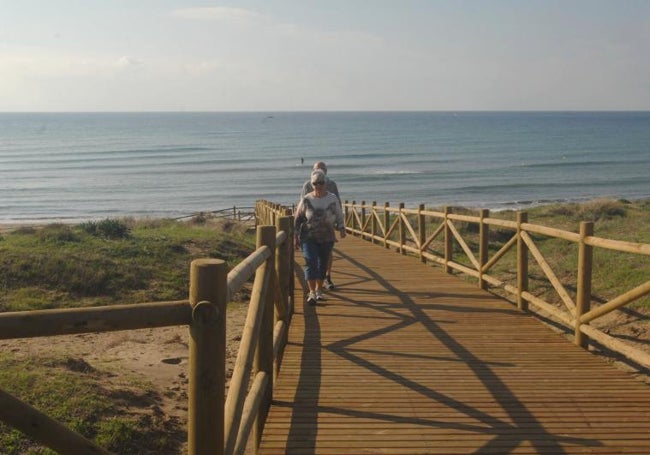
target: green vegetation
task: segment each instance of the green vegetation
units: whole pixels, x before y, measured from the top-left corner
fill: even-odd
[[[126,220],[106,220],[76,225],[52,224],[38,229],[23,228],[0,237],[0,311],[12,311],[172,300],[187,298],[188,291],[189,263],[197,257],[218,257],[227,261],[230,268],[253,250],[255,239],[242,228],[234,229],[235,224],[182,223],[171,220],[140,221]]]
[[[594,235],[602,238],[650,244],[650,200],[634,201],[603,199],[580,204],[556,204],[532,208],[527,211],[529,223],[578,233],[582,221],[594,221]],[[594,248],[592,287],[594,301],[603,302],[624,293],[648,280],[650,276],[650,262],[645,255],[618,252],[602,248]],[[535,244],[571,297],[575,298],[577,277],[578,245],[573,242],[537,234],[531,234]],[[532,293],[550,302],[559,302],[560,298],[531,254],[529,254],[529,286]],[[508,284],[516,285],[516,257],[514,248],[497,263],[490,273]],[[490,231],[490,258],[514,235],[513,230],[491,226]],[[478,251],[478,233],[475,225],[455,222],[473,251]],[[471,266],[460,246],[454,243],[454,259],[464,264]],[[490,217],[512,220],[516,220],[516,211],[494,212]],[[650,296],[630,304],[630,308],[650,309]],[[453,212],[461,214],[461,209]]]
[[[255,249],[255,237],[242,225],[222,220],[218,225],[202,218],[185,223],[171,220],[136,221],[126,219],[84,223],[77,225],[52,224],[39,228],[22,228],[0,236],[0,312],[116,304],[134,304],[146,302],[187,299],[190,261],[201,257],[216,257],[226,260],[230,269]],[[81,359],[36,356],[25,360],[8,353],[0,353],[0,388],[26,402],[115,453],[126,454],[149,454],[180,453],[180,445],[187,437],[179,422],[164,419],[151,410],[157,408],[160,399],[150,384],[134,383],[120,373],[118,377],[112,372],[97,371]],[[55,453],[37,445],[19,432],[0,424],[0,454],[50,454]]]
[[[154,421],[149,415],[129,411],[135,402],[151,407],[156,406],[157,396],[144,385],[117,386],[110,389],[103,385],[102,374],[80,359],[36,357],[19,361],[7,355],[0,355],[0,388],[25,401],[49,416],[59,421],[88,438],[96,440],[102,446],[115,453],[126,454],[141,454],[178,453],[179,442],[185,437],[182,430],[160,421]],[[55,454],[50,450],[37,446],[21,433],[0,424],[0,454]]]

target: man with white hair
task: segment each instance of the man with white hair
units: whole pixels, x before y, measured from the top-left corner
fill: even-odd
[[[314,163],[312,171],[321,170],[326,176],[326,182],[325,189],[329,192],[334,194],[342,207],[341,201],[337,185],[334,181],[327,176],[327,168],[326,163],[322,161]],[[331,279],[331,272],[333,259],[333,255],[331,253],[323,285],[323,287],[328,290],[334,289],[334,285]],[[300,201],[306,195],[315,190],[309,178],[304,184],[300,196]]]

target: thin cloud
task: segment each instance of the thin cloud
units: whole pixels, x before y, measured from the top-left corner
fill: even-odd
[[[263,16],[254,11],[241,8],[223,7],[196,7],[192,8],[183,8],[172,11],[172,16],[184,19],[193,20],[200,20],[226,22],[236,22],[240,23],[255,22],[261,20]]]
[[[17,46],[12,48],[7,48],[6,52],[0,56],[0,83],[9,77],[22,78],[33,80],[52,77],[59,78],[67,78],[92,77],[130,68],[143,67],[144,61],[126,55],[119,57],[108,55],[81,53],[64,50],[56,50],[40,47]]]
[[[126,56],[122,56],[115,62],[115,66],[121,68],[134,67],[139,66],[143,64],[143,61],[132,57]]]

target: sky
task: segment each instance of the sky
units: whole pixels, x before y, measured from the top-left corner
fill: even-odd
[[[196,0],[0,0],[0,112],[123,111],[344,111],[583,110],[650,110],[650,0],[233,0],[228,2]]]

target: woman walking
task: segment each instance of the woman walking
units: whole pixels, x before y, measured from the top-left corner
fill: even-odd
[[[296,248],[301,248],[305,264],[305,276],[309,289],[307,304],[316,305],[318,301],[325,299],[322,293],[323,282],[335,240],[335,226],[339,227],[340,238],[344,238],[346,234],[341,206],[337,196],[326,190],[326,177],[324,171],[316,170],[312,172],[310,181],[314,190],[301,198],[295,213],[295,230],[297,234],[294,240]]]

